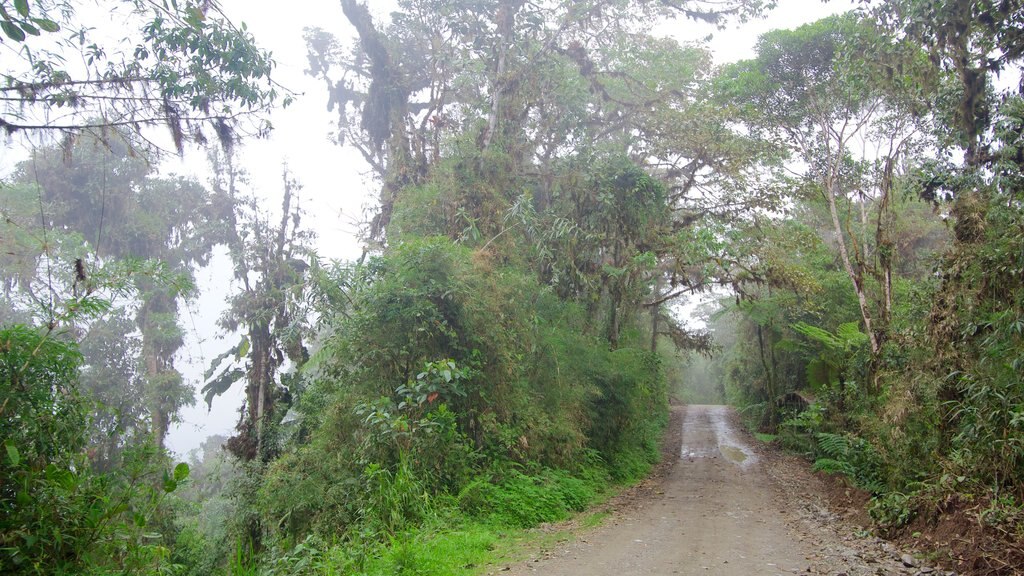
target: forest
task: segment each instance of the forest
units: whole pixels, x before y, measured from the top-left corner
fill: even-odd
[[[787,0],[395,0],[385,12],[364,0],[340,0],[342,20],[306,24],[303,67],[326,97],[334,125],[301,126],[310,139],[328,138],[360,159],[373,200],[360,226],[361,258],[322,257],[305,202],[311,193],[350,194],[359,182],[315,192],[282,160],[277,183],[256,182],[243,162],[251,144],[272,135],[271,110],[309,105],[278,78],[274,52],[215,0],[0,0],[0,129],[5,137],[0,181],[0,574],[113,575],[475,574],[526,529],[569,517],[646,476],[658,461],[671,403],[732,404],[753,434],[864,491],[871,532],[892,539],[953,521],[968,535],[978,574],[1015,574],[1024,561],[1024,7],[1019,0],[832,0],[834,16],[760,35],[749,58],[717,63],[704,40],[659,32],[696,23],[724,30],[763,18]],[[224,274],[212,295],[225,303],[216,328],[230,346],[193,379],[183,369],[202,281],[213,267]],[[191,405],[215,405],[233,392],[243,399],[230,437],[212,436],[189,454],[174,454],[167,438]],[[200,158],[201,175],[170,174],[161,163],[188,154]],[[112,31],[97,24],[110,13],[129,23]],[[967,552],[935,550],[938,559]]]

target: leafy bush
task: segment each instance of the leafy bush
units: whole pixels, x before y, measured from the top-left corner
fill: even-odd
[[[578,305],[561,299],[534,276],[442,238],[406,238],[383,255],[353,269],[322,272],[320,300],[324,325],[322,344],[305,369],[297,427],[311,427],[271,465],[260,489],[259,508],[265,526],[276,533],[283,551],[310,537],[343,537],[371,548],[414,532],[454,511],[505,526],[528,526],[560,518],[583,507],[608,481],[638,479],[659,457],[658,442],[667,418],[666,384],[657,355],[628,345],[640,338],[625,330],[618,350],[609,350],[608,341],[588,334],[587,313]],[[339,296],[329,277],[348,288],[345,297]]]
[[[793,416],[782,421],[778,430],[780,440],[783,446],[790,450],[809,456],[813,456],[818,448],[815,434],[822,429],[825,421],[825,409],[821,404],[813,403],[804,410]]]
[[[491,482],[483,479],[475,481],[464,488],[458,495],[458,506],[465,512],[473,517],[484,519],[502,526],[525,528],[565,518],[570,512],[582,511],[595,495],[595,485],[586,479],[574,477],[563,471],[545,469],[534,475],[527,475],[514,470],[497,482]]]
[[[914,517],[914,509],[909,495],[899,492],[891,492],[872,497],[868,512],[875,523],[885,532],[889,532],[907,525]]]
[[[376,464],[369,464],[362,474],[364,495],[360,500],[360,514],[363,528],[375,534],[384,534],[392,537],[401,531],[419,524],[430,511],[430,496],[427,490],[415,476],[405,456],[403,456],[393,471]]]
[[[656,354],[633,348],[623,348],[609,353],[603,365],[591,366],[593,380],[597,382],[598,392],[591,401],[592,425],[588,434],[592,448],[598,451],[609,466],[613,479],[620,481],[629,481],[643,476],[659,458],[659,441],[667,419],[667,386],[660,370],[660,361]]]
[[[848,477],[858,486],[876,495],[888,490],[880,475],[881,460],[876,450],[864,439],[846,434],[818,433],[816,436],[819,449],[824,456],[815,461],[813,469],[830,473],[839,473]]]
[[[0,329],[0,430],[4,439],[0,463],[0,565],[4,574],[148,574],[168,565],[169,550],[160,530],[166,524],[164,498],[189,476],[189,467],[183,463],[168,471],[163,453],[148,443],[126,450],[119,468],[105,474],[92,470],[86,449],[88,424],[87,403],[77,393],[77,371],[80,357],[74,345],[22,325]]]

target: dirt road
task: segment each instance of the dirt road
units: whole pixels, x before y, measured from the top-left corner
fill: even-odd
[[[676,407],[668,444],[671,455],[653,479],[610,503],[611,515],[601,526],[588,530],[574,530],[578,535],[553,550],[539,552],[533,559],[503,568],[502,573],[517,575],[540,574],[547,576],[702,575],[761,575],[805,573],[860,575],[931,573],[931,569],[907,566],[918,561],[901,555],[879,540],[854,536],[854,528],[824,508],[822,500],[809,492],[814,479],[806,470],[787,470],[800,465],[774,457],[737,428],[733,411],[723,406]]]

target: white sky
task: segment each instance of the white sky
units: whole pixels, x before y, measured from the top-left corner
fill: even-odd
[[[318,233],[317,249],[322,257],[354,260],[361,250],[355,234],[366,209],[372,206],[378,190],[375,184],[364,177],[365,167],[357,152],[337,146],[328,138],[337,117],[326,110],[327,94],[323,83],[304,74],[307,62],[302,28],[318,26],[344,39],[354,35],[336,0],[309,0],[287,3],[246,0],[221,0],[225,13],[237,24],[244,22],[262,47],[271,51],[276,61],[275,80],[298,94],[294,104],[287,109],[273,111],[274,134],[267,140],[250,140],[239,150],[243,166],[248,170],[255,193],[267,199],[268,210],[279,209],[281,166],[285,161],[296,179],[303,185],[302,203],[307,212],[304,224]],[[198,393],[205,364],[236,341],[234,336],[218,339],[215,322],[224,309],[225,286],[230,280],[230,266],[224,253],[214,257],[212,265],[196,274],[202,295],[183,316],[182,324],[189,333],[185,351],[179,355],[179,368],[197,388],[197,405],[182,412],[183,422],[171,429],[167,446],[182,457],[212,434],[232,434],[242,396],[241,383],[215,401],[209,413]],[[761,33],[778,28],[792,28],[850,8],[849,1],[779,0],[779,6],[764,19],[722,31],[688,22],[667,23],[656,32],[671,35],[682,41],[692,41],[714,34],[709,44],[717,64],[752,57],[754,44]],[[198,151],[188,151],[184,159],[169,161],[163,169],[206,180],[204,154]],[[0,174],[5,173],[26,154],[22,143],[11,142],[0,149]],[[394,2],[370,0],[372,11],[381,17]]]

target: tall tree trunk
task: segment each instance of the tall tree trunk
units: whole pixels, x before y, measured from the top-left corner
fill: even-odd
[[[379,212],[370,225],[370,239],[382,240],[392,215],[394,203],[400,190],[409,183],[415,181],[416,170],[406,125],[409,94],[405,77],[393,61],[383,34],[376,28],[367,7],[356,0],[341,0],[343,13],[356,30],[364,50],[370,62],[371,83],[363,110],[362,125],[378,150],[386,142],[386,156]]]
[[[497,60],[495,68],[495,76],[492,83],[491,107],[489,112],[487,130],[483,139],[483,147],[486,148],[490,146],[499,127],[502,104],[508,82],[508,52],[514,40],[513,36],[515,20],[518,11],[523,4],[523,0],[506,0],[500,3],[496,19],[498,34]]]
[[[651,339],[650,348],[652,353],[657,353],[657,344],[660,325],[660,305],[651,306]],[[654,297],[654,302],[663,297],[661,293],[664,283],[664,276],[659,272],[655,284]]]
[[[146,379],[149,395],[152,433],[154,441],[158,448],[163,449],[168,428],[168,419],[159,390],[155,389],[159,380],[160,373],[158,355],[150,343],[145,344],[144,361],[146,372]]]
[[[768,419],[767,423],[770,430],[774,427],[777,419],[775,409],[775,400],[776,390],[774,372],[773,366],[769,364],[765,351],[765,340],[762,327],[759,323],[756,329],[759,347],[759,353],[762,366],[765,372],[765,381],[767,401],[767,407],[765,413]]]
[[[883,291],[879,320],[881,324],[879,331],[880,344],[885,341],[891,321],[893,303],[892,286],[892,269],[896,247],[892,237],[892,230],[895,224],[895,217],[892,204],[892,191],[894,184],[894,160],[890,157],[886,161],[883,171],[880,189],[881,195],[879,203],[875,240],[878,263],[878,278]]]
[[[877,355],[879,348],[878,341],[873,329],[872,318],[863,284],[863,278],[853,267],[845,239],[836,203],[836,198],[840,194],[838,176],[833,174],[827,184],[826,196],[833,225],[833,229],[843,265],[854,288],[863,322],[870,342],[872,357]]]

